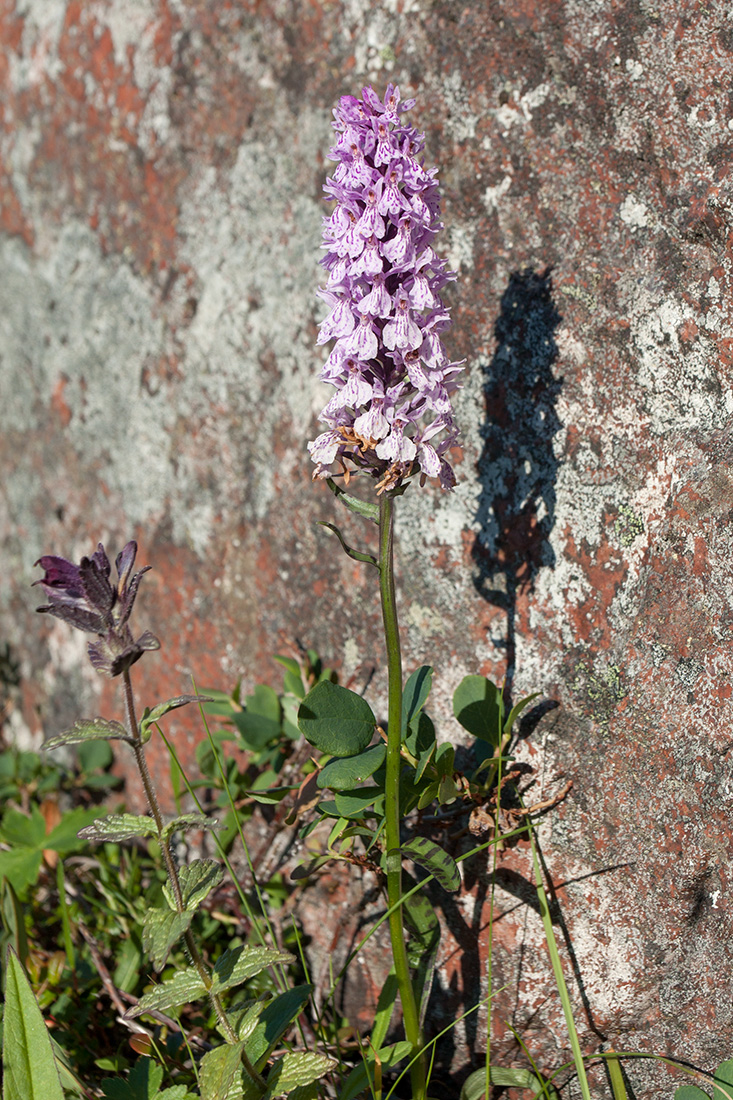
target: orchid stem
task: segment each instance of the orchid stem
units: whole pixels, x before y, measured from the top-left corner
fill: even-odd
[[[379,497],[379,561],[381,602],[388,664],[388,724],[385,791],[385,822],[388,902],[391,910],[389,924],[392,953],[402,1006],[405,1035],[418,1057],[410,1069],[414,1100],[426,1100],[426,1071],[419,1015],[409,970],[402,913],[402,864],[400,848],[400,811],[399,786],[402,763],[400,754],[402,714],[402,666],[394,580],[393,549],[393,499],[385,492]]]

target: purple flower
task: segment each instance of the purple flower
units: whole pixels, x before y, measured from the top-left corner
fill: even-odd
[[[99,641],[88,646],[91,663],[99,671],[111,676],[119,675],[139,659],[145,651],[161,648],[158,639],[147,630],[135,641],[128,624],[141,578],[152,567],[148,566],[131,576],[137,550],[137,543],[131,540],[116,558],[117,586],[110,583],[111,566],[101,542],[91,557],[83,557],[78,566],[60,557],[49,555],[43,556],[35,564],[44,568],[45,576],[34,583],[42,585],[50,603],[38,608],[39,612],[51,614],[76,628],[99,636]]]
[[[322,262],[329,275],[327,287],[318,292],[331,309],[321,325],[318,344],[336,340],[320,376],[337,390],[319,417],[328,429],[308,445],[317,478],[343,473],[346,482],[354,471],[367,471],[378,481],[377,492],[393,488],[414,474],[438,479],[445,490],[455,485],[454,473],[445,455],[458,438],[451,402],[462,363],[449,362],[440,339],[451,322],[440,292],[455,276],[436,255],[431,244],[442,225],[439,219],[439,192],[435,169],[426,170],[420,157],[425,137],[401,120],[404,112],[414,105],[414,99],[401,102],[399,90],[389,84],[382,102],[371,87],[363,88],[362,99],[344,95],[334,113],[337,140],[329,155],[338,164],[324,191],[337,205],[324,221],[323,240],[326,254]]]

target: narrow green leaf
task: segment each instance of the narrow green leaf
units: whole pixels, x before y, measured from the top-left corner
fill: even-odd
[[[609,1056],[604,1059],[604,1064],[609,1076],[613,1096],[613,1100],[628,1100],[628,1096],[620,1063],[616,1057]]]
[[[347,543],[338,527],[330,522],[318,521],[319,525],[333,532],[337,537],[343,550],[352,559],[364,563],[370,564],[379,569],[377,559],[371,553],[357,551]]]
[[[351,1072],[347,1078],[343,1089],[339,1094],[339,1100],[357,1100],[370,1086],[374,1079],[374,1069],[376,1057],[378,1057],[383,1070],[393,1070],[398,1064],[412,1053],[412,1045],[404,1040],[393,1045],[379,1049],[377,1055],[370,1051],[364,1056],[365,1061]]]
[[[288,1052],[276,1059],[268,1074],[267,1080],[268,1088],[262,1100],[270,1100],[274,1097],[289,1093],[296,1088],[301,1088],[319,1079],[336,1067],[337,1061],[327,1056],[313,1052]]]
[[[272,1051],[286,1031],[303,1010],[309,999],[312,991],[311,985],[293,987],[278,995],[264,1008],[251,1035],[246,1042],[245,1050],[250,1061],[257,1071],[261,1071]]]
[[[328,680],[324,680],[316,685],[308,694],[298,709],[298,724],[306,739],[322,752],[339,757],[350,757],[363,752],[368,746],[372,738],[376,724],[376,720],[368,704],[361,696]]]
[[[528,696],[518,701],[511,710],[504,724],[504,735],[510,733],[517,719],[526,707],[535,699],[539,697],[540,693],[533,693]]]
[[[112,977],[115,987],[127,993],[133,993],[138,983],[142,959],[142,954],[137,937],[122,939],[116,957],[117,963]]]
[[[117,842],[137,838],[157,835],[157,828],[152,818],[146,815],[136,815],[125,813],[101,817],[78,833],[79,837],[88,840]]]
[[[133,739],[126,729],[120,722],[97,717],[93,719],[83,719],[76,722],[73,726],[45,742],[42,747],[47,750],[52,750],[63,745],[79,744],[86,741],[99,739],[108,740],[121,740],[133,744]]]
[[[163,829],[163,839],[167,840],[173,833],[190,829],[205,830],[215,831],[221,828],[221,822],[212,817],[208,817],[203,814],[194,812],[177,816],[170,821],[166,823]]]
[[[431,692],[433,668],[429,666],[421,666],[412,673],[408,679],[403,690],[401,734],[403,741],[410,724],[423,708]]]
[[[213,697],[208,695],[194,695],[188,694],[179,696],[156,705],[152,709],[145,707],[139,726],[142,740],[145,744],[150,738],[153,725],[158,722],[169,712],[193,702],[207,703],[215,701]]]
[[[171,948],[190,926],[194,914],[190,910],[181,914],[161,909],[148,909],[144,917],[142,942],[144,951],[151,957],[155,970],[161,970],[167,958]]]
[[[317,785],[319,789],[329,788],[340,791],[351,790],[363,783],[374,774],[383,763],[386,755],[386,746],[383,742],[373,746],[356,756],[335,759],[326,764],[318,774]]]
[[[249,945],[224,952],[216,962],[212,976],[212,991],[217,993],[236,987],[257,974],[269,966],[280,964],[289,965],[295,960],[290,953],[273,947]]]
[[[5,974],[5,1000],[3,1034],[3,1100],[63,1100],[63,1094],[53,1054],[51,1040],[35,997],[24,970],[12,947],[7,948]]]
[[[456,690],[453,699],[454,715],[461,725],[476,738],[498,747],[500,740],[500,693],[495,684],[486,678],[476,675],[469,675],[463,679]]]
[[[11,938],[13,948],[24,968],[28,955],[28,942],[25,924],[24,909],[10,879],[3,881],[3,922]]]
[[[200,1078],[201,1100],[238,1100],[243,1096],[241,1055],[245,1044],[241,1041],[234,1044],[224,1044],[207,1053],[202,1059],[200,1065]]]
[[[391,1022],[399,990],[399,986],[393,966],[385,981],[379,996],[370,1037],[370,1043],[374,1049],[379,1050],[385,1039]]]
[[[179,867],[178,872],[185,909],[195,911],[201,903],[219,884],[223,878],[223,868],[217,861],[210,859],[197,859],[186,865]],[[177,908],[170,890],[170,885],[166,883],[163,888],[165,896],[172,910]]]
[[[126,1015],[131,1018],[139,1016],[151,1010],[166,1011],[175,1006],[185,1005],[207,996],[206,987],[197,972],[192,967],[175,974],[171,980],[162,983],[143,995],[139,1000],[137,1004],[127,1011]]]
[[[332,479],[328,477],[327,482],[329,488],[341,503],[354,513],[370,520],[376,524],[379,522],[379,510],[378,506],[370,502],[363,501],[347,493]]]
[[[455,891],[460,888],[461,880],[457,864],[451,855],[438,845],[425,837],[416,837],[402,845],[402,853],[433,875],[438,883],[447,891]]]

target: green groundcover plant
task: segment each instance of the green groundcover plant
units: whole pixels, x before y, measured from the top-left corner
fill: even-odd
[[[388,684],[387,720],[381,723],[366,698],[341,685],[313,652],[278,658],[284,669],[283,693],[259,684],[250,692],[185,694],[139,709],[133,688],[132,667],[160,644],[149,630],[136,637],[131,616],[147,566],[135,573],[136,543],[130,540],[111,563],[102,544],[77,564],[51,553],[39,559],[46,602],[38,610],[92,636],[87,652],[94,669],[122,684],[123,719],[82,719],[44,747],[78,746],[89,804],[72,801],[56,822],[43,814],[44,763],[32,792],[20,773],[17,755],[0,766],[9,806],[0,824],[4,965],[3,1100],[62,1100],[64,1094],[118,1100],[301,1100],[405,1097],[428,1100],[438,1034],[427,1041],[424,1028],[441,932],[427,884],[455,893],[461,887],[460,861],[485,851],[491,860],[509,836],[522,836],[533,853],[539,907],[573,1054],[572,1064],[545,1075],[528,1056],[526,1068],[493,1065],[489,1040],[484,1067],[464,1081],[461,1100],[479,1100],[495,1088],[512,1087],[557,1100],[557,1079],[572,1069],[583,1097],[591,1095],[584,1065],[590,1056],[606,1064],[613,1100],[627,1095],[617,1052],[582,1053],[552,926],[533,829],[534,817],[552,805],[523,806],[510,753],[516,725],[533,694],[511,705],[502,688],[478,675],[465,677],[452,700],[457,724],[473,738],[474,766],[465,773],[456,768],[456,745],[437,733],[427,709],[434,674],[428,665],[403,675],[394,575],[394,520],[400,497],[433,479],[447,492],[456,482],[449,455],[458,435],[451,401],[463,364],[450,361],[442,344],[451,319],[441,296],[454,275],[433,248],[441,226],[437,173],[423,163],[424,137],[403,119],[412,105],[390,84],[381,100],[371,88],[341,99],[335,113],[334,171],[325,188],[334,208],[323,224],[326,314],[318,344],[332,344],[321,375],[335,390],[320,416],[324,429],[309,445],[317,479],[365,523],[365,546],[352,547],[335,524],[326,524],[346,554],[372,574],[382,611]],[[368,1034],[347,1044],[331,998],[343,973],[335,975],[325,1006],[315,1007],[297,925],[284,937],[270,919],[284,888],[274,880],[259,882],[242,825],[255,806],[271,808],[287,797],[302,839],[327,822],[326,848],[293,871],[294,882],[305,882],[330,860],[371,869],[383,889],[392,963]],[[93,794],[111,792],[109,747],[119,741],[133,754],[149,806],[148,814],[103,811]],[[187,777],[161,725],[170,712],[193,703],[200,707],[206,735],[197,754],[200,776]],[[452,811],[481,818],[484,840],[458,860],[418,827],[423,817]],[[168,745],[177,813],[164,815],[148,769],[145,749],[156,734]],[[723,1063],[709,1092],[683,1085],[676,1100],[730,1099],[730,1063]],[[216,901],[228,882],[249,930],[234,935]],[[97,974],[115,1011],[102,1025],[94,1019],[91,983]],[[101,1055],[80,1064],[82,1044],[72,1018],[95,1033]],[[249,880],[243,885],[229,858],[238,837],[248,860]],[[131,1035],[126,1053],[104,1045],[117,1027]],[[218,858],[196,853],[183,839],[203,836]],[[41,929],[62,947],[40,952]],[[357,478],[366,489],[359,496],[349,490]],[[226,755],[228,739],[245,754]],[[28,756],[19,766],[35,775]]]

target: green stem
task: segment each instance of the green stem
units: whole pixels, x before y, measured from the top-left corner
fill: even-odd
[[[133,740],[133,750],[147,801],[158,833],[158,838],[177,912],[181,915],[185,910],[178,871],[167,841],[164,836],[164,824],[162,814],[145,756],[145,752],[136,715],[130,674],[127,668],[123,673],[124,691],[129,730]],[[189,927],[183,935],[191,960],[205,987],[223,1033],[228,1043],[234,1044],[239,1041],[227,1017],[219,996],[211,990],[212,980]],[[243,1051],[243,1060],[246,1070],[264,1089],[267,1084],[249,1063]]]
[[[426,1100],[426,1071],[418,1009],[409,971],[402,914],[402,866],[400,848],[400,811],[399,786],[401,769],[402,671],[393,564],[393,500],[386,492],[380,497],[379,520],[379,561],[381,602],[388,664],[388,730],[385,790],[385,828],[387,855],[387,888],[389,905],[392,910],[389,919],[391,946],[402,1006],[405,1035],[418,1057],[411,1068],[413,1100]]]

